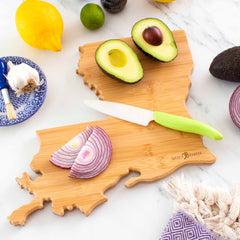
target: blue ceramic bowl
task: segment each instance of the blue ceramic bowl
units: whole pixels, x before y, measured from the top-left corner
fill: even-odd
[[[43,82],[40,86],[36,87],[33,91],[29,93],[25,93],[19,96],[17,96],[15,92],[10,88],[9,91],[10,98],[11,102],[12,103],[17,115],[17,119],[13,120],[8,120],[6,113],[5,106],[1,93],[0,96],[0,126],[8,126],[12,125],[17,124],[26,120],[29,118],[38,111],[38,110],[42,105],[45,99],[47,90],[47,84],[46,77],[44,73],[38,65],[28,59],[22,57],[14,56],[8,56],[6,57],[5,57],[0,58],[6,61],[6,62],[10,61],[14,64],[16,64],[25,63],[34,68],[38,71],[40,79],[40,81],[44,81]]]

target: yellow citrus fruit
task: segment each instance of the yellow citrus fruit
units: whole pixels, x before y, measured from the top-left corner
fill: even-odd
[[[172,2],[176,0],[153,0],[153,1],[165,3]]]
[[[56,52],[61,50],[61,38],[63,31],[63,21],[61,16],[58,10],[51,4],[44,1],[38,0],[25,0],[18,8],[16,12],[15,19],[16,26],[19,33],[22,38],[26,43],[35,48],[40,49],[48,49]]]

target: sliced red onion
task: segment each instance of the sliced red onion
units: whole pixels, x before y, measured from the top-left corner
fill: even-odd
[[[238,86],[233,93],[230,99],[229,105],[229,109],[230,115],[232,119],[232,120],[236,126],[240,128],[240,86]]]
[[[96,176],[106,169],[110,162],[112,153],[112,147],[111,142],[109,137],[103,129],[97,126],[98,127],[95,127],[91,135],[86,143],[82,148],[79,153],[71,168],[70,175],[70,177],[79,178],[90,178]]]
[[[51,157],[50,162],[59,167],[69,169],[73,164],[78,154],[81,149],[85,144],[92,133],[93,132],[93,128],[90,126],[88,126],[86,130],[82,132],[72,139],[61,148],[54,153],[53,153]]]

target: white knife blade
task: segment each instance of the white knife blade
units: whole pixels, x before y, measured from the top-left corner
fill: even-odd
[[[84,103],[88,106],[100,112],[128,121],[135,123],[140,125],[147,126],[150,121],[154,120],[154,112],[149,110],[144,109],[119,103],[105,101],[99,100],[84,100]]]

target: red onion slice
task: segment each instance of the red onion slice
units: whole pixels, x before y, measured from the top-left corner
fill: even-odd
[[[236,126],[240,128],[240,86],[238,86],[233,93],[230,99],[229,105],[229,109],[230,115],[232,119],[232,120]]]
[[[111,142],[109,137],[103,129],[97,126],[98,127],[95,127],[91,135],[84,146],[83,146],[78,155],[71,168],[70,175],[70,177],[79,178],[90,178],[96,176],[106,169],[110,162],[112,153],[112,147]]]
[[[71,168],[78,154],[81,149],[85,144],[92,133],[93,132],[93,128],[90,126],[88,126],[86,130],[82,132],[72,139],[61,148],[54,153],[53,153],[51,157],[50,162],[59,167],[68,169]]]

